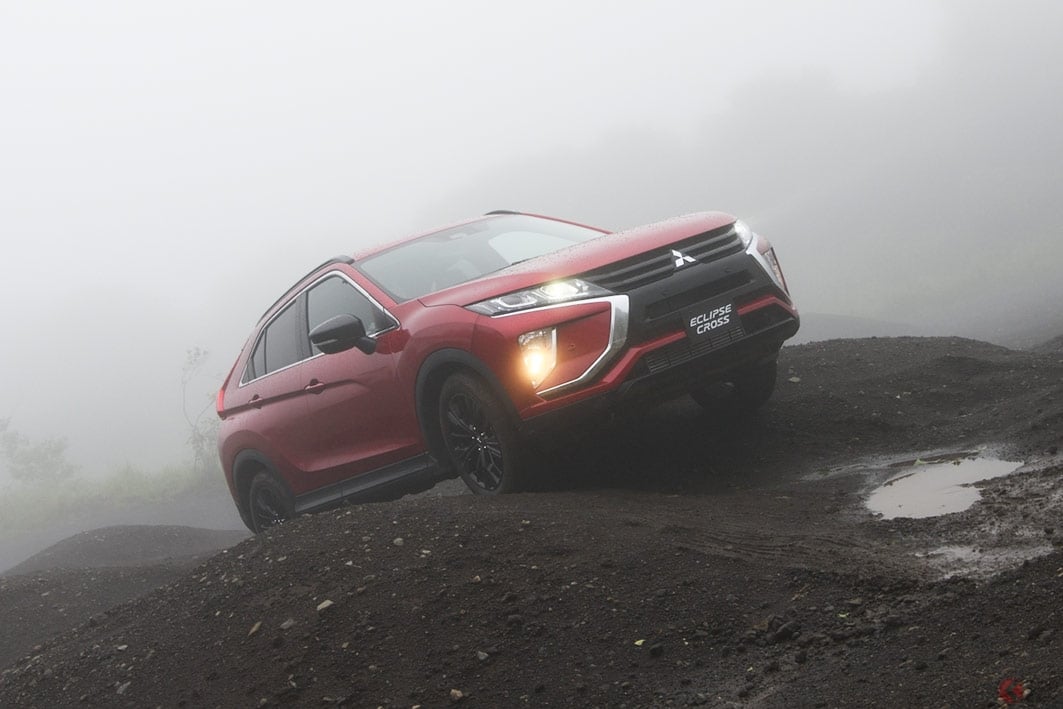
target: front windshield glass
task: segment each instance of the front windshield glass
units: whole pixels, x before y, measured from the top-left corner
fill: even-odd
[[[397,301],[405,301],[472,280],[522,261],[556,251],[604,235],[601,231],[553,220],[520,215],[503,215],[481,220],[431,234],[394,247],[359,262],[357,267]]]

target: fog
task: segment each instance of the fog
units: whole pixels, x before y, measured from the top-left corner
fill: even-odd
[[[1063,136],[1063,6],[1053,2],[679,2],[488,3],[4,3],[0,8],[0,227],[5,321],[0,372],[0,416],[29,436],[68,438],[70,458],[90,474],[127,464],[153,468],[189,457],[183,411],[207,407],[254,322],[276,296],[309,268],[330,256],[500,207],[541,212],[617,229],[690,211],[717,209],[740,215],[774,242],[810,333],[830,322],[849,334],[960,334],[1013,344],[1063,333],[1061,259]],[[182,366],[194,346],[211,352],[204,366],[182,391]]]

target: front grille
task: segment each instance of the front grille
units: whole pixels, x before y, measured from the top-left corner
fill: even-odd
[[[648,303],[645,307],[645,317],[650,321],[675,313],[695,304],[718,296],[746,285],[752,281],[752,277],[748,271],[743,270],[692,288],[686,291]]]
[[[642,254],[584,274],[580,277],[587,281],[617,293],[623,293],[669,276],[676,270],[675,261],[672,250],[677,250],[701,263],[707,263],[742,251],[743,247],[740,238],[732,225],[727,225],[672,244],[667,247]]]
[[[743,339],[745,333],[741,327],[735,327],[718,334],[710,334],[700,339],[696,343],[686,339],[675,342],[648,353],[642,359],[651,374],[671,368],[692,360],[700,356],[721,348]]]

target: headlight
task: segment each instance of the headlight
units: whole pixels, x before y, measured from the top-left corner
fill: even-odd
[[[744,222],[740,220],[736,220],[734,224],[734,229],[740,238],[744,248],[748,248],[753,239],[753,233],[749,226]]]
[[[788,293],[788,288],[780,265],[773,249],[769,249],[764,255],[770,266],[775,279],[780,286]]]
[[[549,283],[529,289],[493,298],[466,306],[472,311],[491,316],[560,303],[588,298],[612,295],[609,291],[579,279],[568,279]]]

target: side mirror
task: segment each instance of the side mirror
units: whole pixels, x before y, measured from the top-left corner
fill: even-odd
[[[358,317],[348,314],[340,314],[325,321],[313,329],[309,334],[311,342],[322,352],[326,354],[333,354],[345,351],[355,347],[367,354],[372,354],[376,348],[376,341],[366,335],[364,324]]]

